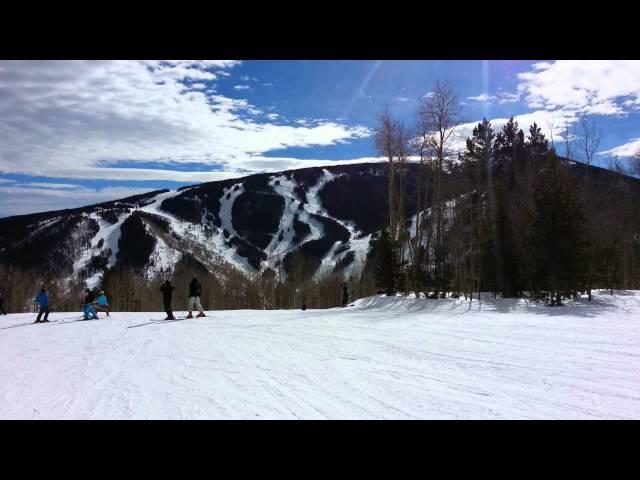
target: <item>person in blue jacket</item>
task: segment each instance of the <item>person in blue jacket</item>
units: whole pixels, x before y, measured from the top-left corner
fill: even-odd
[[[88,288],[85,289],[84,310],[84,320],[94,319],[98,319],[97,314],[93,305],[95,298],[95,294]]]
[[[39,312],[37,317],[35,323],[42,323],[49,322],[48,317],[49,313],[49,308],[48,295],[45,288],[43,287],[39,295],[35,299],[39,306]],[[44,319],[40,319],[44,313]]]
[[[103,290],[102,292],[101,290],[100,294],[97,299],[96,304],[97,302],[96,311],[104,311],[109,318],[109,307],[107,298]]]

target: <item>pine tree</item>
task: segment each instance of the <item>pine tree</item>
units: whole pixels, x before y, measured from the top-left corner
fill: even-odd
[[[511,117],[509,121],[505,124],[503,128],[496,136],[494,144],[494,161],[496,173],[501,176],[508,176],[512,171],[513,162],[522,157],[522,153],[524,149],[525,143],[524,132],[519,128],[518,123]]]
[[[515,187],[517,178],[516,171],[521,171],[525,156],[525,142],[523,130],[518,128],[518,124],[512,117],[497,135],[494,144],[493,166],[491,173],[492,188],[489,192],[493,240],[489,243],[493,246],[496,277],[495,282],[495,290],[502,292],[504,297],[514,297],[522,289],[519,280],[521,276],[518,270],[518,264],[514,215],[514,196],[519,193]]]
[[[551,305],[560,305],[562,293],[574,292],[582,287],[585,279],[585,261],[584,220],[576,186],[553,150],[549,156],[549,160],[536,179],[534,198],[535,204],[532,233],[532,253],[536,267],[534,281],[538,290],[548,291],[551,298]]]
[[[545,156],[549,151],[548,141],[545,136],[541,131],[540,126],[539,128],[535,122],[530,126],[529,133],[526,142],[526,147],[530,154],[535,157]]]
[[[487,192],[492,191],[491,178],[491,164],[495,135],[489,121],[484,119],[473,129],[472,136],[466,140],[467,150],[463,158],[463,167],[467,184],[468,200],[468,218],[470,234],[469,240],[471,289],[471,298],[473,298],[473,291],[474,283],[480,293],[480,287],[483,282],[483,273],[491,271],[482,269],[482,249],[487,243],[491,229],[487,228],[491,214],[487,215],[488,208],[483,208],[488,197]]]
[[[396,290],[395,283],[398,275],[397,268],[397,260],[394,248],[387,229],[383,229],[379,238],[375,243],[375,276],[376,286],[379,290],[383,290],[388,295],[394,294]]]

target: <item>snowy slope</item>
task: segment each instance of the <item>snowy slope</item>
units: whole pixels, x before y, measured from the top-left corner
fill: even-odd
[[[67,282],[81,280],[91,287],[99,286],[103,277],[102,264],[111,267],[117,263],[122,224],[135,212],[157,215],[168,222],[168,228],[162,223],[155,225],[152,217],[141,217],[147,232],[158,239],[150,257],[140,258],[138,264],[145,264],[144,275],[148,277],[173,269],[178,261],[186,254],[193,256],[213,271],[221,259],[251,277],[261,270],[272,269],[286,278],[287,259],[299,250],[319,263],[315,278],[336,273],[346,276],[353,274],[356,267],[361,268],[370,249],[371,236],[363,234],[356,225],[352,211],[346,215],[342,205],[347,202],[338,186],[338,193],[328,194],[322,189],[339,178],[341,182],[365,178],[348,194],[376,191],[379,169],[364,164],[344,167],[311,168],[199,185],[176,191],[158,191],[147,194],[142,198],[131,198],[104,204],[90,206],[72,213],[62,212],[52,220],[47,212],[33,216],[32,224],[17,217],[6,230],[10,232],[22,230],[29,235],[39,234],[57,220],[65,221],[79,215],[84,223],[99,230],[91,235],[79,227],[69,234],[70,243],[78,243],[77,251],[68,257],[70,272],[64,267]],[[242,198],[243,203],[260,201],[262,194],[282,197],[284,209],[281,214],[274,197],[267,197],[273,209],[258,208],[259,214],[250,208],[237,208],[236,200]],[[42,243],[56,247],[59,239],[50,234]],[[350,232],[350,241],[343,243],[344,233],[338,225]],[[126,236],[125,245],[135,245],[136,239]],[[7,235],[9,245],[20,235]],[[267,236],[268,244],[262,244],[260,240]],[[373,199],[381,199],[380,195],[369,195]],[[296,237],[296,230],[306,236]],[[0,254],[7,248],[0,244]],[[243,225],[239,233],[234,226]],[[326,208],[322,202],[331,199]],[[18,264],[22,268],[32,267]]]
[[[532,305],[522,300],[484,300],[470,305],[462,301],[373,297],[357,301],[355,307],[317,311],[210,311],[209,318],[170,322],[150,322],[163,314],[115,313],[98,321],[73,322],[69,312],[50,315],[63,321],[46,325],[25,325],[33,316],[22,314],[0,317],[0,419],[117,419],[172,418],[311,419],[372,418],[601,419],[640,419],[640,291],[615,295],[597,294],[592,302],[581,301],[561,309]]]
[[[91,214],[87,216],[97,221],[99,226],[99,230],[91,240],[91,244],[90,249],[84,251],[81,255],[74,263],[72,276],[68,279],[75,278],[80,271],[85,268],[93,256],[101,254],[109,248],[111,252],[108,259],[107,267],[111,267],[115,265],[118,251],[118,241],[120,237],[120,227],[128,215],[119,215],[117,223],[111,224],[96,214]],[[88,288],[94,288],[98,286],[103,276],[103,271],[96,272],[85,280]],[[103,241],[102,247],[97,247],[101,240]]]

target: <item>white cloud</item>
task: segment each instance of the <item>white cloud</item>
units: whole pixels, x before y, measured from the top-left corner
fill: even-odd
[[[635,155],[640,149],[640,138],[633,138],[628,142],[605,151],[599,152],[599,155],[615,155],[623,157],[629,157]]]
[[[26,183],[19,183],[14,186],[21,187],[32,187],[58,190],[59,189],[70,190],[68,189],[83,190],[87,191],[90,190],[85,187],[75,184],[52,183],[42,182],[30,182]]]
[[[329,120],[320,120],[307,124],[278,125],[271,123],[259,123],[247,116],[262,113],[245,99],[233,99],[207,91],[188,89],[182,82],[195,79],[210,80],[238,63],[222,61],[0,61],[0,174],[13,173],[60,178],[91,178],[129,180],[185,180],[199,175],[203,182],[251,170],[255,157],[270,151],[292,147],[325,146],[369,136],[373,133],[363,126],[349,126]],[[201,174],[163,169],[130,168],[141,162],[205,163],[223,167],[224,172],[206,172]],[[127,168],[115,168],[122,159],[128,162]],[[272,161],[265,157],[263,165]]]
[[[628,111],[623,108],[627,100],[640,103],[640,61],[632,60],[578,61],[563,60],[552,62],[541,62],[533,65],[534,71],[518,74],[519,83],[518,92],[524,96],[528,105],[532,108],[575,110],[586,114],[619,115]]]
[[[337,165],[344,165],[377,162],[383,162],[387,159],[380,157],[363,157],[355,159],[344,160],[300,159],[281,157],[273,157],[255,156],[246,161],[245,165],[252,170],[256,171],[273,172],[277,172],[285,170],[313,167],[317,167]]]
[[[273,86],[273,83],[263,83],[263,86]]]
[[[514,120],[518,122],[519,128],[523,130],[526,136],[528,135],[530,126],[535,122],[545,135],[551,145],[552,138],[559,149],[560,138],[560,134],[566,125],[570,125],[576,122],[578,118],[574,112],[558,110],[552,112],[543,110],[514,116]],[[466,147],[466,139],[472,136],[473,129],[482,121],[481,120],[467,123],[458,126],[454,132],[452,146],[452,150],[457,151],[463,151]],[[509,120],[509,118],[494,118],[490,120],[493,131],[497,133]]]
[[[271,114],[267,114],[266,117],[271,120],[274,120],[278,118],[279,116],[278,114],[274,113],[269,113]]]
[[[495,95],[490,95],[487,93],[483,93],[479,95],[467,97],[467,99],[483,103],[493,103],[497,101],[499,104],[510,103],[516,102],[520,100],[520,95],[518,94],[500,91]]]
[[[400,97],[395,97],[394,100],[398,102],[409,102],[413,101],[413,100],[407,97],[398,96]]]
[[[490,103],[494,101],[498,97],[485,93],[483,93],[477,96],[471,96],[467,97],[467,99],[480,102],[486,103]]]
[[[15,183],[15,181],[13,180],[8,179],[0,178],[0,184],[7,183]]]
[[[118,199],[151,191],[156,189],[121,187],[111,187],[95,190],[81,187],[75,190],[63,190],[52,188],[39,188],[33,187],[21,188],[0,186],[0,216],[18,215],[53,210],[72,208]]]
[[[507,103],[511,103],[516,102],[520,100],[520,96],[519,94],[515,94],[503,92],[498,93],[498,98],[500,99],[499,103],[502,104]]]
[[[238,91],[244,90],[248,90],[251,88],[247,85],[235,85],[233,88]]]

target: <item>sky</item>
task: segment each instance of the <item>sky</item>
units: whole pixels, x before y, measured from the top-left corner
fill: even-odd
[[[640,61],[493,61],[291,61],[181,60],[169,61],[95,60],[87,61],[0,61],[0,217],[86,205],[162,188],[168,188],[259,173],[330,164],[375,161],[374,135],[380,113],[386,108],[410,128],[415,122],[417,109],[438,79],[447,81],[458,95],[464,121],[457,131],[460,146],[478,122],[487,117],[497,130],[513,115],[524,130],[535,121],[557,143],[563,126],[576,127],[580,115],[587,115],[603,133],[595,163],[605,165],[609,156],[618,155],[624,163],[640,146]]]

